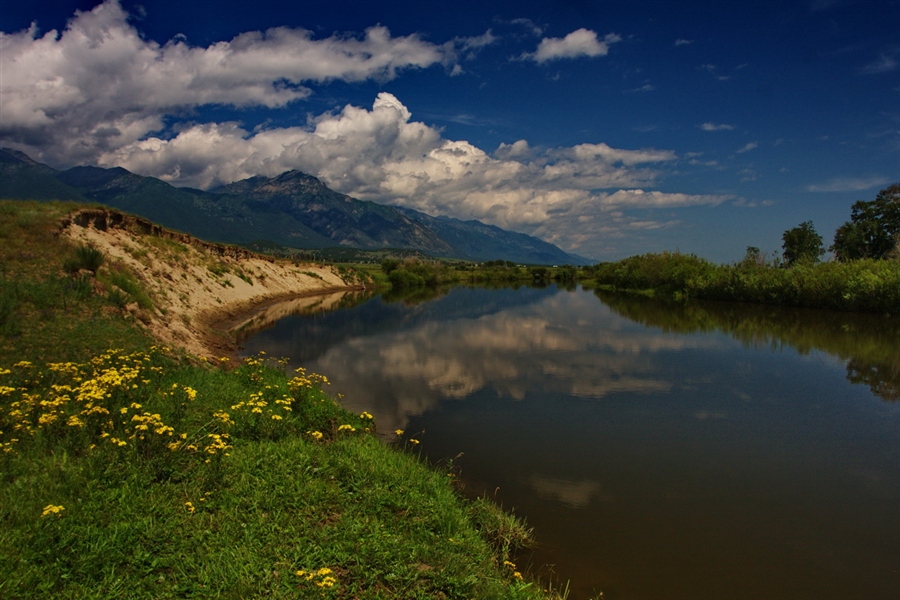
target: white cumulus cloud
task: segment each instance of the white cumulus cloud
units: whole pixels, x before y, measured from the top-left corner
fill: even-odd
[[[811,192],[854,192],[867,190],[886,185],[890,183],[890,179],[880,176],[870,176],[868,177],[856,177],[834,178],[822,183],[808,185],[807,190]]]
[[[621,41],[621,36],[613,33],[607,34],[601,41],[595,31],[581,28],[570,33],[563,38],[545,38],[541,40],[536,51],[532,53],[523,55],[523,58],[531,59],[539,63],[566,58],[606,56],[609,51],[609,45]]]
[[[647,230],[648,224],[622,212],[630,210],[719,204],[727,197],[663,193],[644,189],[658,181],[661,165],[678,160],[674,151],[653,149],[620,149],[601,143],[558,148],[531,147],[525,139],[502,145],[492,155],[466,141],[445,139],[438,129],[416,121],[399,99],[388,93],[380,93],[370,109],[349,105],[337,113],[328,113],[312,118],[305,127],[263,129],[252,133],[233,123],[198,125],[184,129],[171,139],[150,137],[102,155],[101,165],[119,165],[139,173],[156,175],[175,184],[206,188],[259,174],[272,176],[293,168],[319,176],[328,186],[354,197],[411,207],[429,213],[479,220],[542,237],[569,249],[590,253],[600,230],[617,236],[627,232],[631,226]]]
[[[718,124],[710,122],[706,122],[699,126],[701,130],[706,131],[712,132],[717,131],[726,131],[733,130],[735,126],[728,124]]]
[[[452,62],[456,55],[455,44],[439,46],[424,41],[416,35],[393,37],[384,26],[371,27],[360,37],[335,35],[319,40],[308,30],[281,27],[244,33],[233,39],[198,48],[179,37],[162,44],[144,38],[128,21],[128,16],[117,0],[107,0],[90,11],[76,12],[63,32],[52,30],[40,36],[35,26],[18,33],[0,33],[0,93],[3,98],[0,133],[6,140],[32,149],[39,157],[50,160],[89,161],[102,152],[137,142],[151,132],[162,130],[166,115],[182,114],[198,106],[218,104],[240,107],[281,107],[311,95],[306,83],[392,79],[402,70]],[[481,38],[459,40],[460,45],[470,51],[491,41],[489,33]]]

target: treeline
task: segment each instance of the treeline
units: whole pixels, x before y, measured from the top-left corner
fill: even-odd
[[[693,255],[676,252],[653,253],[586,267],[521,265],[502,260],[473,263],[424,259],[420,257],[387,257],[379,265],[394,293],[444,289],[448,286],[461,284],[496,285],[557,285],[571,289],[576,285],[620,291],[641,291],[678,299],[706,299],[878,313],[890,315],[900,314],[900,183],[880,191],[873,201],[859,201],[852,206],[851,219],[837,230],[833,243],[828,249],[834,253],[834,261],[821,262],[826,249],[812,222],[807,221],[783,233],[782,255],[769,258],[756,247],[748,247],[744,258],[736,264],[719,265]]]
[[[674,297],[732,301],[889,314],[900,314],[900,261],[867,259],[846,262],[804,263],[788,268],[745,261],[732,265],[717,265],[696,256],[677,253],[638,255],[615,263],[599,264],[594,270],[594,282],[617,290],[652,290],[656,293]]]
[[[749,247],[743,260],[734,265],[717,265],[696,256],[677,253],[646,254],[611,263],[600,264],[591,269],[595,283],[617,290],[649,290],[674,297],[722,300],[881,313],[893,315],[900,313],[900,183],[884,189],[870,202],[860,201],[853,205],[850,220],[838,229],[830,249],[836,258],[834,262],[819,262],[825,250],[821,237],[809,220],[783,233],[783,256],[767,260],[757,248]]]
[[[554,282],[560,284],[573,284],[578,280],[579,268],[570,265],[554,266],[526,266],[503,260],[488,261],[483,263],[471,263],[458,261],[425,260],[418,258],[410,258],[402,259],[390,257],[381,261],[381,269],[395,291],[410,290],[421,288],[435,288],[445,285],[470,284],[513,284],[548,285]]]

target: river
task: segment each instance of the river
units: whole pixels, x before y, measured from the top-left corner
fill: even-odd
[[[602,596],[605,600],[892,599],[900,598],[900,322],[874,316],[724,304],[676,304],[552,286],[544,288],[495,289],[458,287],[437,298],[417,303],[342,295],[297,301],[249,321],[240,334],[244,353],[291,357],[293,364],[327,376],[347,409],[373,413],[382,436],[401,428],[422,442],[418,449],[432,461],[453,461],[469,495],[487,494],[533,526],[538,545],[518,558],[519,567],[570,586],[570,600]]]

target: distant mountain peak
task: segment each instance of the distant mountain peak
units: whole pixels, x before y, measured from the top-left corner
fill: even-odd
[[[13,149],[4,147],[0,149],[0,162],[16,163],[19,162],[32,166],[40,165],[41,164],[31,158],[23,152]]]
[[[108,168],[82,166],[60,171],[34,161],[21,152],[2,148],[0,155],[0,197],[15,199],[68,199],[97,202],[147,218],[165,227],[178,229],[210,241],[243,244],[265,239],[289,248],[308,249],[340,246],[370,250],[390,248],[419,251],[435,257],[482,261],[499,259],[528,264],[587,264],[586,259],[568,254],[554,245],[529,235],[509,231],[477,221],[464,221],[447,217],[433,217],[417,211],[356,199],[331,189],[317,178],[298,170],[287,171],[273,177],[255,176],[207,191],[175,187],[159,179],[137,175],[121,167]]]
[[[77,166],[60,173],[56,178],[67,184],[80,188],[105,186],[113,182],[126,178],[137,181],[141,176],[136,175],[121,167],[106,168],[91,166]]]
[[[298,170],[290,170],[273,177],[259,175],[214,188],[209,192],[229,194],[233,195],[250,193],[266,195],[280,195],[291,196],[298,192],[303,193],[308,193],[313,190],[320,191],[329,189],[319,179]]]

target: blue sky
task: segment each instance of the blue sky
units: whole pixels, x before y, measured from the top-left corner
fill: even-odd
[[[750,244],[774,255],[785,230],[811,219],[828,246],[855,200],[869,200],[900,177],[900,0],[865,1],[837,0],[726,2],[657,1],[373,2],[107,0],[103,2],[5,0],[0,15],[0,142],[60,169],[78,164],[117,165],[179,185],[207,188],[257,174],[274,175],[294,167],[319,177],[331,187],[355,197],[485,222],[539,236],[570,251],[602,261],[666,249],[692,253],[720,262],[738,260]]]

